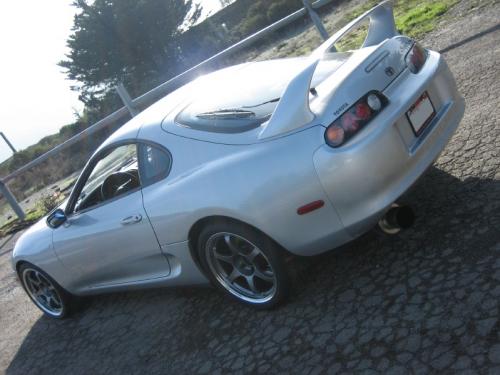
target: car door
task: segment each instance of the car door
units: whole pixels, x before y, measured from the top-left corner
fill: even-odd
[[[167,260],[161,251],[156,237],[143,206],[137,147],[136,143],[130,143],[108,148],[91,161],[84,171],[70,197],[66,211],[67,221],[53,232],[54,249],[62,263],[73,273],[74,288],[79,289],[126,284],[167,276],[171,270]]]

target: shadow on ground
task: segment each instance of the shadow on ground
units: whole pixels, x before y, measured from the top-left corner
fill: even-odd
[[[499,338],[498,310],[500,271],[500,181],[472,178],[462,181],[436,168],[432,168],[403,199],[417,210],[418,219],[414,227],[398,236],[388,237],[373,231],[338,251],[300,261],[293,265],[295,284],[292,302],[272,312],[257,312],[228,301],[211,288],[173,290],[167,289],[93,297],[81,313],[66,321],[55,321],[42,317],[34,324],[7,370],[7,374],[42,373],[214,373],[218,368],[224,371],[305,373],[309,369],[376,369],[385,371],[395,366],[422,371],[443,368],[459,363],[472,369],[496,363],[499,354],[489,352]]]

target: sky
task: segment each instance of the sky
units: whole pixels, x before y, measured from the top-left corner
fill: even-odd
[[[70,34],[76,8],[71,6],[72,0],[13,0],[15,1],[0,1],[0,43],[3,52],[0,61],[0,132],[4,133],[17,150],[21,150],[36,142],[45,136],[58,132],[61,127],[75,121],[75,111],[79,112],[84,108],[78,100],[78,93],[69,89],[72,84],[57,64],[60,60],[64,59],[67,52],[66,40]],[[197,0],[204,8],[204,16],[220,8],[220,0]],[[0,162],[11,156],[12,152],[0,138]]]

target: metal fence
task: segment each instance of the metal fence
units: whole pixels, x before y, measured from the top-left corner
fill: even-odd
[[[26,171],[36,166],[65,149],[79,142],[85,138],[130,116],[134,116],[142,110],[167,94],[196,77],[197,73],[211,64],[247,47],[259,40],[303,17],[308,14],[323,39],[328,39],[328,34],[315,10],[331,2],[333,0],[318,0],[312,3],[308,0],[302,0],[304,7],[244,39],[158,86],[135,99],[131,98],[123,85],[119,85],[116,89],[125,106],[121,108],[47,152],[36,158],[17,170],[0,179],[0,192],[5,198],[16,214],[21,220],[25,219],[25,214],[13,195],[9,190],[6,183]],[[5,137],[4,138],[11,147],[15,153],[15,150]]]

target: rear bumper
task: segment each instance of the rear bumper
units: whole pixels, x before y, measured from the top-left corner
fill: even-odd
[[[463,98],[458,93],[454,79],[444,59],[437,52],[431,52],[423,70],[417,74],[412,74],[407,70],[383,91],[391,103],[374,120],[346,145],[338,149],[323,145],[314,154],[314,164],[323,187],[336,210],[347,234],[352,238],[361,235],[374,225],[392,203],[411,187],[415,182],[438,157],[456,130],[463,115],[465,106]],[[436,111],[436,115],[419,137],[415,136],[406,117],[406,112],[425,90],[428,94]]]

